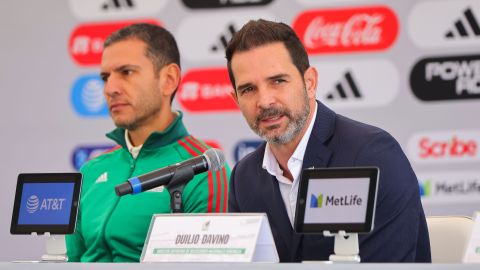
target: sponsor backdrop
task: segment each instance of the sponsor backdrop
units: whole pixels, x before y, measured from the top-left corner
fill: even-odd
[[[21,172],[62,172],[75,171],[87,160],[114,146],[103,134],[113,128],[103,96],[103,84],[98,75],[103,40],[110,32],[133,22],[145,21],[165,26],[177,37],[182,56],[183,79],[173,106],[185,112],[185,123],[194,135],[222,149],[231,165],[258,146],[259,140],[249,129],[229,93],[232,89],[228,79],[224,57],[224,47],[231,37],[248,19],[265,18],[282,21],[293,26],[310,54],[311,62],[319,71],[318,99],[341,114],[384,128],[396,137],[408,156],[418,176],[426,214],[472,214],[474,210],[480,210],[480,182],[479,159],[480,126],[476,117],[480,102],[480,0],[409,0],[397,1],[375,0],[198,0],[169,1],[165,0],[92,0],[41,1],[3,0],[0,12],[1,57],[0,88],[3,94],[0,109],[4,155],[0,172],[3,186],[0,190],[0,241],[4,247],[0,255],[0,260],[38,259],[44,248],[44,237],[10,236],[9,229],[17,174]]]

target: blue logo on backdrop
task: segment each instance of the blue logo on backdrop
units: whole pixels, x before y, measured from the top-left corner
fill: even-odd
[[[76,80],[72,88],[71,95],[71,99],[72,105],[75,111],[80,115],[86,117],[104,117],[108,116],[108,107],[105,100],[103,92],[104,84],[98,75],[88,75],[80,77]]]
[[[77,170],[79,170],[83,164],[89,160],[94,158],[99,155],[115,147],[115,145],[98,145],[96,146],[92,145],[90,146],[79,146],[75,148],[72,154],[72,159],[71,159],[73,167]]]
[[[235,162],[237,162],[248,154],[254,151],[263,141],[255,140],[252,140],[248,141],[241,141],[235,146],[234,155]]]
[[[70,213],[74,188],[74,183],[25,183],[23,187],[19,217],[19,224],[24,225],[41,225],[48,224],[59,225],[68,224],[70,220]]]

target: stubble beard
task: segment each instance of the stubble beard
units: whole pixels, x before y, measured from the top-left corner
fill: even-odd
[[[307,93],[305,88],[303,99],[303,108],[300,109],[298,113],[294,113],[290,110],[286,108],[278,107],[273,107],[267,108],[262,110],[253,123],[249,123],[252,130],[259,136],[266,141],[271,144],[285,144],[293,140],[303,129],[310,112],[309,102]],[[274,134],[268,135],[269,131],[273,130],[279,127],[278,125],[269,126],[266,130],[262,130],[259,128],[259,124],[263,118],[275,117],[277,116],[286,116],[289,120],[286,129],[282,134]]]

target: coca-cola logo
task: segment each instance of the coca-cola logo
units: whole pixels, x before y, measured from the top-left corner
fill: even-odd
[[[140,21],[126,21],[111,23],[101,23],[83,24],[76,27],[72,32],[69,39],[68,49],[71,57],[78,64],[82,66],[99,65],[100,63],[103,50],[103,44],[106,38],[113,32],[119,29],[134,23],[144,22],[159,25],[161,24],[155,20],[144,20]]]
[[[412,159],[417,162],[444,162],[467,161],[475,161],[480,159],[480,155],[478,149],[478,144],[480,140],[480,132],[476,131],[453,131],[451,132],[432,132],[424,134],[417,134],[413,136],[409,143],[409,152]]]
[[[293,23],[293,27],[300,38],[309,54],[338,53],[366,51],[377,51],[386,49],[393,45],[399,31],[399,25],[398,20],[394,12],[389,8],[382,6],[367,7],[344,9],[312,10],[306,11],[300,14]]]
[[[194,69],[187,72],[184,76],[178,90],[177,98],[182,107],[186,110],[191,112],[236,111],[239,109],[230,94],[234,91],[228,76],[228,72],[226,68],[211,68],[209,69]]]

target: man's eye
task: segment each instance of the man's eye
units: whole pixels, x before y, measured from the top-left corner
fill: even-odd
[[[247,88],[243,88],[239,90],[240,94],[243,94],[241,95],[251,92],[253,89],[253,87],[245,87]]]
[[[132,74],[133,71],[128,69],[124,69],[126,70],[122,70],[122,74],[124,75],[128,75]]]
[[[106,82],[108,79],[108,75],[101,75],[100,77],[103,82]]]
[[[286,82],[284,79],[277,79],[275,80],[274,81],[275,84],[280,84]]]

